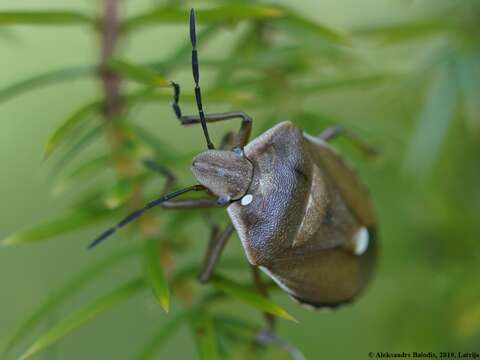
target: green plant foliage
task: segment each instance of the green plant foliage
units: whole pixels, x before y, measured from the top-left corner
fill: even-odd
[[[83,181],[93,177],[98,174],[103,170],[108,169],[111,161],[110,155],[100,155],[81,164],[65,174],[60,179],[55,186],[54,191],[56,193],[61,193],[79,183]],[[116,206],[112,206],[113,209]]]
[[[48,25],[52,26],[65,25],[80,25],[84,24],[91,25],[94,23],[94,19],[80,12],[68,11],[2,11],[0,14],[0,26],[11,25]]]
[[[196,11],[198,17],[202,23],[212,24],[213,23],[231,23],[251,19],[274,18],[283,16],[284,12],[280,9],[276,7],[253,4],[248,4],[232,3],[231,5],[221,6],[209,9],[201,10]],[[188,11],[179,8],[169,7],[162,7],[139,15],[135,16],[125,21],[124,25],[127,30],[131,30],[141,26],[152,24],[165,23],[179,23],[184,24],[188,18]]]
[[[108,70],[116,72],[122,75],[127,79],[135,81],[145,85],[153,86],[158,87],[166,87],[170,86],[170,82],[168,81],[151,69],[147,67],[130,63],[126,61],[117,59],[109,59],[104,65]]]
[[[444,145],[450,124],[455,117],[462,102],[465,110],[463,118],[477,138],[479,136],[478,101],[471,100],[479,93],[478,85],[472,85],[480,83],[480,72],[475,70],[480,62],[478,35],[474,25],[478,20],[479,12],[478,3],[468,1],[460,5],[449,1],[427,16],[411,21],[393,24],[372,25],[354,32],[358,35],[379,40],[385,45],[410,44],[433,39],[442,40],[437,42],[437,50],[423,69],[434,69],[435,74],[432,78],[428,93],[425,97],[425,102],[418,116],[418,126],[411,139],[411,145],[407,154],[407,166],[413,174],[421,173],[428,174],[433,164]],[[418,71],[412,76],[419,77],[429,75],[430,71]]]
[[[410,168],[409,171],[417,176],[428,171],[433,161],[439,152],[447,133],[450,122],[456,109],[457,97],[458,92],[454,77],[448,64],[446,69],[439,69],[430,87],[428,96],[420,116],[418,127],[413,136],[407,158],[407,163]],[[440,108],[436,105],[441,102],[444,106]]]
[[[31,90],[49,85],[76,79],[84,77],[88,75],[93,75],[95,71],[94,67],[82,66],[70,67],[62,69],[50,71],[42,74],[36,75],[31,77],[14,83],[0,89],[0,103]]]
[[[178,336],[191,335],[200,359],[319,358],[360,358],[375,350],[400,351],[421,346],[423,350],[476,349],[480,334],[480,316],[477,289],[478,245],[480,201],[478,156],[480,133],[480,7],[477,1],[427,1],[420,6],[409,4],[415,11],[392,7],[400,13],[382,14],[361,5],[352,26],[331,25],[349,18],[350,10],[330,19],[322,13],[309,13],[310,8],[323,9],[324,3],[283,1],[279,3],[250,0],[212,0],[195,3],[198,24],[197,41],[201,71],[202,98],[206,113],[243,109],[254,118],[253,138],[282,120],[290,120],[313,136],[331,125],[341,125],[371,140],[383,153],[378,162],[356,163],[371,192],[380,220],[381,264],[374,287],[352,308],[329,314],[298,311],[299,325],[281,321],[274,334],[265,332],[264,313],[296,322],[287,310],[257,291],[240,247],[233,244],[210,281],[200,286],[196,280],[208,234],[218,232],[228,221],[224,209],[151,210],[125,230],[140,246],[109,256],[109,245],[102,247],[104,259],[74,276],[44,301],[36,305],[23,322],[9,330],[2,356],[23,350],[23,360],[57,344],[62,338],[109,308],[148,287],[154,298],[152,309],[158,312],[161,320],[151,338],[127,346],[138,350],[134,359],[153,359]],[[16,35],[18,25],[27,25],[22,38],[31,30],[48,26],[60,33],[65,25],[92,37],[101,48],[81,66],[62,67],[29,77],[18,73],[18,81],[0,85],[0,104],[14,98],[21,104],[20,94],[85,77],[97,91],[86,95],[94,101],[77,104],[47,140],[44,153],[53,174],[55,193],[68,196],[69,207],[56,218],[6,236],[1,245],[32,244],[75,232],[103,222],[113,223],[159,195],[166,184],[177,189],[194,181],[188,171],[193,157],[204,150],[200,128],[183,129],[171,111],[172,91],[170,79],[180,82],[182,113],[196,114],[194,84],[191,78],[191,47],[188,31],[188,1],[124,2],[117,0],[103,0],[94,15],[70,10],[0,11],[0,39],[24,45]],[[78,301],[80,291],[127,258],[141,263],[136,279],[85,305],[64,318],[56,318],[70,301]],[[145,168],[146,159],[171,170],[179,181],[166,180]],[[216,146],[226,129],[235,131],[239,123],[208,126]],[[341,138],[333,144],[347,157],[359,155]],[[241,303],[248,305],[256,319],[234,310]],[[29,348],[20,348],[36,331],[41,332]],[[118,12],[105,14],[107,3],[121,6]],[[326,7],[341,9],[346,5],[331,1]],[[11,119],[11,125],[26,124],[28,119]],[[38,91],[34,100],[42,104],[42,93]],[[50,126],[34,119],[35,127]],[[264,288],[278,289],[271,281]],[[156,39],[145,44],[143,36]],[[60,106],[65,94],[57,94]],[[29,251],[12,248],[3,251]]]
[[[57,219],[48,221],[32,227],[15,233],[2,240],[1,244],[5,246],[27,244],[49,239],[53,237],[73,232],[73,231],[102,222],[113,217],[114,213],[103,210],[93,210],[82,208],[73,210]]]
[[[158,241],[152,240],[145,240],[144,261],[144,269],[146,278],[155,296],[163,310],[168,313],[170,309],[170,292],[168,282],[161,264],[161,261],[159,255],[160,250]]]
[[[458,58],[456,64],[456,69],[458,76],[459,87],[460,87],[463,100],[464,113],[465,113],[467,124],[474,133],[479,134],[480,132],[480,103],[478,99],[480,95],[480,82],[477,80],[480,79],[480,57],[474,53],[467,53]]]
[[[55,130],[48,140],[45,146],[44,153],[45,158],[49,157],[52,153],[68,136],[72,134],[72,131],[77,129],[83,125],[91,118],[89,116],[100,110],[102,103],[98,101],[94,101],[87,104],[83,106],[70,115],[62,124],[60,127]]]
[[[283,10],[283,14],[282,21],[286,22],[290,27],[299,28],[311,32],[328,41],[332,41],[340,43],[349,43],[346,35],[310,20],[296,13],[291,10],[284,7]]]
[[[415,40],[431,36],[439,36],[450,30],[449,25],[443,18],[438,16],[433,18],[420,19],[416,21],[396,24],[370,25],[366,27],[357,29],[353,32],[358,36],[373,37],[385,44],[389,44]]]
[[[66,166],[71,163],[72,163],[76,156],[80,155],[90,145],[102,134],[102,125],[98,125],[94,126],[78,136],[66,145],[65,143],[65,148],[64,152],[59,155],[59,159],[56,164],[54,173],[57,174]]]
[[[339,79],[338,78],[331,80],[323,80],[322,82],[306,86],[300,90],[304,93],[309,95],[316,94],[323,91],[330,91],[342,89],[351,89],[359,87],[370,87],[375,85],[384,83],[394,78],[394,74],[371,74],[358,76],[358,75],[351,77]]]
[[[131,257],[135,256],[138,251],[138,248],[130,248],[121,252],[111,255],[80,273],[49,297],[34,311],[12,332],[12,336],[7,340],[5,348],[0,353],[6,354],[10,350],[25,337],[35,329],[41,322],[45,322],[49,317],[58,307],[62,305],[80,290],[87,285],[94,279],[122,261]]]
[[[175,314],[170,315],[167,324],[162,326],[159,330],[143,347],[135,359],[140,360],[145,360],[154,359],[155,354],[161,347],[174,333],[177,329],[188,317],[191,313],[191,311],[183,311]]]
[[[196,342],[198,353],[199,359],[204,360],[215,360],[219,359],[218,349],[214,328],[213,320],[211,316],[205,310],[200,310],[196,313],[190,317],[190,324],[192,333]]]
[[[136,279],[114,290],[108,294],[96,300],[82,308],[74,312],[39,337],[20,357],[21,360],[29,358],[33,355],[47,348],[85,323],[93,319],[110,308],[122,301],[126,300],[136,294],[145,287],[142,279]]]
[[[107,208],[112,209],[116,209],[123,205],[126,201],[130,199],[133,192],[133,185],[130,181],[125,179],[121,179],[115,184],[110,187],[102,197],[102,202]]]
[[[226,6],[219,6],[214,8],[197,10],[197,15],[201,23],[210,24],[216,24],[220,23],[227,24],[235,23],[239,21],[261,19],[279,19],[292,25],[303,28],[327,39],[342,42],[346,40],[344,36],[324,26],[309,20],[299,15],[287,8],[274,5],[263,5],[243,3],[233,3]],[[127,20],[124,25],[127,30],[131,30],[140,26],[159,23],[185,23],[186,19],[185,15],[186,13],[185,9],[170,7],[162,7],[153,11],[133,17]]]
[[[219,275],[214,275],[211,281],[212,285],[218,289],[237,299],[258,309],[277,316],[287,320],[296,322],[298,321],[285,310],[271,300],[266,298],[251,288],[238,284],[231,280]]]

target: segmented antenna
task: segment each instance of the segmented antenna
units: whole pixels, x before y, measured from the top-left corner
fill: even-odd
[[[201,191],[205,190],[204,186],[200,185],[196,185],[189,187],[172,192],[161,197],[148,203],[142,208],[136,210],[128,215],[114,226],[110,228],[105,231],[94,240],[88,247],[88,250],[96,246],[106,239],[112,235],[119,229],[123,227],[136,219],[142,215],[146,211],[178,196],[191,191]]]
[[[196,46],[196,39],[195,16],[195,12],[193,7],[190,12],[190,36],[192,47],[192,71],[195,84],[195,96],[201,124],[206,140],[208,149],[213,149],[215,148],[213,144],[210,139],[208,131],[204,112],[202,104],[201,94],[201,90],[199,84],[199,73],[198,56]]]

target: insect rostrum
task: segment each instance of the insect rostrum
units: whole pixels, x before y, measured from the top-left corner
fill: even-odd
[[[200,275],[201,281],[207,281],[213,271],[228,238],[235,230],[238,234],[249,262],[269,275],[284,291],[303,304],[315,307],[331,307],[353,300],[369,281],[375,265],[376,251],[376,221],[367,191],[341,156],[330,147],[328,141],[343,133],[363,150],[370,151],[369,147],[351,133],[339,127],[329,128],[317,137],[303,132],[291,122],[281,122],[250,142],[252,119],[243,112],[205,114],[202,106],[195,28],[195,17],[193,9],[190,15],[190,35],[192,46],[192,68],[199,115],[183,116],[180,107],[180,86],[173,82],[174,98],[172,105],[175,114],[182,125],[201,124],[209,149],[193,158],[192,171],[199,184],[164,195],[129,215],[117,224],[100,235],[90,246],[95,246],[117,230],[140,216],[147,210],[157,206],[180,209],[193,208],[226,207],[232,223],[216,238],[208,249],[205,263]],[[209,137],[207,123],[230,120],[241,119],[241,126],[233,141],[224,141],[219,150],[215,148]],[[205,192],[207,197],[199,199],[174,199],[192,190]]]

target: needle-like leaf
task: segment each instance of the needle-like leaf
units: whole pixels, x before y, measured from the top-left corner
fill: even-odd
[[[120,262],[138,253],[138,248],[129,248],[106,258],[81,272],[62,287],[57,290],[42,303],[13,331],[11,336],[7,341],[4,350],[0,351],[0,355],[8,352],[26,336],[30,333],[42,322],[48,320],[49,316],[60,306],[91,281]]]
[[[79,66],[77,67],[72,67],[51,71],[33,76],[8,85],[0,89],[0,102],[5,101],[29,91],[40,87],[65,81],[68,81],[83,77],[90,74],[94,74],[95,67],[89,66]]]
[[[48,221],[24,230],[15,233],[9,236],[0,243],[5,246],[24,244],[30,244],[39,241],[44,240],[63,234],[69,233],[75,230],[104,221],[116,215],[115,212],[104,210],[100,210],[94,211],[81,208],[79,209],[73,210],[69,213],[57,219]]]
[[[337,32],[332,30],[325,26],[301,16],[290,9],[272,4],[262,4],[232,3],[226,5],[205,9],[200,9],[196,10],[197,17],[202,24],[228,24],[235,23],[246,20],[271,19],[279,19],[293,26],[299,27],[312,32],[330,41],[345,42],[346,36]],[[124,27],[129,30],[142,26],[158,23],[185,23],[186,14],[189,12],[185,9],[170,7],[161,7],[140,15],[135,16],[129,19],[124,23]]]
[[[440,149],[443,143],[451,120],[456,109],[459,92],[451,66],[446,65],[438,68],[432,81],[429,90],[425,103],[419,117],[417,127],[414,132],[409,146],[406,158],[406,167],[409,174],[419,177],[428,173],[435,159],[438,157]]]
[[[84,307],[72,313],[66,318],[43,334],[20,356],[19,360],[24,360],[52,345],[85,323],[91,320],[120,302],[129,298],[136,294],[144,288],[144,282],[140,279],[136,279],[118,288],[106,295],[96,300]]]
[[[91,17],[83,13],[74,11],[0,11],[0,26],[11,25],[71,25],[94,24],[95,20]]]
[[[259,294],[254,290],[248,287],[239,284],[222,276],[214,275],[210,281],[213,286],[231,296],[260,310],[294,322],[298,322],[297,320],[281,307],[271,300]]]
[[[89,115],[93,114],[100,110],[102,103],[98,101],[94,101],[87,104],[83,106],[70,115],[62,124],[60,127],[55,130],[48,140],[45,146],[44,153],[44,157],[46,158],[59,146],[61,142],[65,140],[68,135],[70,135],[73,130],[82,125],[85,121],[89,120]]]
[[[131,196],[134,190],[131,181],[124,179],[120,179],[112,186],[108,190],[104,196],[102,200],[106,207],[110,209],[115,209],[119,207],[125,203]]]
[[[102,126],[99,124],[89,129],[84,133],[73,139],[66,145],[66,149],[60,154],[59,159],[55,165],[53,171],[54,173],[58,173],[60,171],[74,159],[78,155],[98,138],[101,134]]]
[[[480,60],[479,56],[467,54],[458,58],[456,65],[459,83],[461,90],[463,101],[464,113],[466,118],[466,122],[473,134],[480,135]]]
[[[297,29],[302,29],[317,35],[323,39],[332,42],[348,44],[348,37],[344,34],[334,30],[324,25],[318,23],[310,19],[300,15],[292,10],[285,7],[282,9],[284,16],[279,18],[279,22],[285,22],[289,26],[293,27]]]
[[[437,36],[454,28],[442,17],[431,17],[433,18],[419,19],[414,21],[401,23],[393,23],[364,26],[353,31],[353,34],[364,37],[375,38],[380,40],[385,44],[390,44],[424,38],[431,36]]]
[[[227,5],[206,9],[200,9],[196,10],[197,17],[202,24],[229,23],[235,23],[243,20],[254,19],[276,18],[284,15],[283,10],[275,6],[240,3],[233,3]],[[124,27],[129,30],[150,24],[163,23],[179,23],[184,24],[188,15],[188,11],[184,9],[171,7],[161,7],[140,15],[135,16],[129,19],[124,23]]]
[[[93,177],[102,171],[102,170],[109,169],[109,163],[111,160],[111,156],[104,154],[84,162],[63,176],[61,178],[55,186],[54,191],[56,193],[60,193],[65,191],[66,189],[82,180]]]
[[[338,78],[333,79],[329,80],[324,80],[318,83],[304,86],[300,91],[306,94],[315,94],[319,92],[326,91],[330,91],[339,89],[363,87],[372,86],[384,83],[394,78],[394,75],[389,73],[380,73],[376,74],[358,75],[348,77]]]
[[[224,334],[228,337],[234,340],[250,341],[255,338],[255,335],[261,330],[261,326],[260,326],[242,318],[228,315],[219,315],[214,318],[215,327],[217,331]]]
[[[203,309],[199,309],[199,311],[192,315],[190,319],[191,330],[195,340],[197,347],[199,358],[202,360],[214,360],[219,359],[219,357],[214,327],[213,320],[209,314]]]
[[[133,64],[133,63],[118,59],[111,59],[103,65],[109,70],[124,76],[127,79],[143,84],[150,86],[161,87],[166,87],[170,86],[170,82],[163,77],[155,71],[150,68],[143,65]]]
[[[154,335],[144,346],[137,357],[134,359],[141,360],[149,360],[154,359],[155,354],[168,339],[186,319],[192,312],[187,310],[188,311],[183,311],[174,315],[170,315],[168,322],[160,328],[158,332],[154,334]]]
[[[168,313],[170,308],[170,292],[168,282],[164,272],[159,254],[159,245],[158,241],[152,240],[145,240],[144,259],[143,258],[144,265],[144,269],[147,280],[156,298],[164,311]]]

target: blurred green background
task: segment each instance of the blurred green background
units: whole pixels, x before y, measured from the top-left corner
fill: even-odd
[[[275,122],[290,119],[314,135],[334,122],[348,126],[381,150],[380,158],[366,161],[343,140],[335,143],[353,162],[370,190],[379,220],[381,248],[375,280],[357,303],[337,311],[312,313],[297,306],[284,294],[276,291],[273,298],[298,319],[300,324],[279,320],[278,335],[297,346],[308,359],[366,359],[369,351],[480,351],[480,284],[479,279],[480,193],[480,7],[477,1],[337,1],[270,1],[271,6],[287,6],[298,14],[349,37],[344,43],[313,33],[299,24],[259,22],[270,33],[264,46],[255,46],[253,38],[243,36],[249,31],[249,20],[219,27],[203,44],[200,36],[200,59],[206,112],[242,109],[253,117],[255,136]],[[90,187],[107,187],[115,182],[113,172],[86,177],[61,194],[54,190],[63,176],[55,173],[55,158],[44,161],[42,151],[51,133],[77,108],[102,96],[97,78],[85,76],[35,89],[9,99],[0,92],[0,162],[1,166],[0,239],[35,224],[62,216]],[[84,247],[108,222],[26,245],[0,247],[0,344],[7,340],[19,323],[46,298],[80,271],[108,255],[140,241],[127,231],[90,253]],[[132,359],[180,306],[174,298],[170,315],[164,313],[148,290],[109,310],[34,358],[44,359]],[[99,60],[99,40],[97,34],[85,26],[7,26],[0,15],[0,89],[31,76],[57,69],[96,64]],[[170,89],[163,89],[157,100],[131,108],[127,118],[158,136],[170,154],[185,158],[174,169],[184,185],[193,183],[187,158],[205,147],[199,128],[180,128],[169,107]],[[138,64],[162,62],[188,43],[187,12],[184,24],[150,24],[126,36],[119,51],[119,57]],[[33,339],[74,309],[142,272],[138,259],[131,258],[100,277],[47,317],[37,330],[8,356],[14,358],[29,346]],[[186,237],[191,243],[188,251],[173,256],[177,264],[199,263],[209,232],[198,216],[190,224],[174,223],[169,235]],[[2,1],[0,11],[70,9],[99,15],[101,2],[80,0]],[[155,358],[195,359],[195,346],[187,327],[183,326],[158,351]],[[179,81],[186,94],[192,91],[188,50],[178,61],[179,66],[165,77]],[[217,309],[261,322],[261,314],[232,299]],[[161,1],[123,1],[122,17],[133,16],[165,3]],[[107,150],[102,137],[77,157],[70,167]],[[230,1],[184,1],[181,8],[228,6]],[[228,243],[227,256],[241,258],[243,253],[237,236]],[[209,127],[217,144],[222,134],[237,125],[227,123]],[[247,263],[243,268],[224,270],[234,278],[247,278]],[[286,354],[272,348],[263,354],[267,358],[289,358]],[[237,344],[230,355],[231,359],[249,357]],[[147,184],[152,194],[164,184],[162,178]],[[191,101],[182,101],[184,113],[195,112]],[[158,210],[155,214],[161,220],[173,217]],[[242,51],[234,53],[243,38],[247,40]],[[127,83],[125,89],[138,89],[138,84]],[[217,217],[225,223],[220,211]]]

